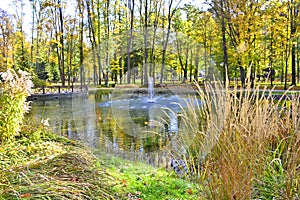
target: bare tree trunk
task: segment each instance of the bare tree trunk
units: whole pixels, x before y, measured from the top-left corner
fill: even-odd
[[[269,77],[267,78],[270,78],[270,83],[272,87],[273,85],[273,75],[272,70],[273,72],[273,33],[274,35],[273,31],[273,27],[271,30],[271,36],[270,49],[270,53],[269,60],[270,64]],[[273,19],[272,21],[272,25],[271,26],[275,25],[273,23]]]
[[[62,6],[61,0],[58,0],[58,5],[60,5],[58,9],[59,9],[59,13],[60,35],[60,42],[61,46],[60,57],[61,66],[60,73],[61,78],[62,86],[65,86],[65,74],[64,57],[64,27],[63,14],[62,10],[63,4]]]
[[[71,27],[70,38],[69,44],[68,47],[68,55],[69,59],[68,74],[68,86],[71,86],[71,80],[73,76],[72,67],[73,56],[74,48],[73,43],[74,45],[74,40],[73,35],[74,37],[75,26],[76,20],[74,19],[73,27]]]
[[[299,38],[298,36],[297,43],[297,75],[298,83],[300,83],[300,64],[299,59],[300,45]]]
[[[228,66],[228,58],[227,49],[226,32],[225,22],[225,18],[222,14],[221,24],[222,22],[222,38],[223,54],[224,70],[223,68],[224,73],[223,74],[224,78],[223,82],[224,80],[224,85],[226,85],[226,81],[229,85],[229,81]],[[222,10],[224,8],[223,1],[224,0],[221,0],[221,6]]]
[[[196,69],[195,67],[194,79],[198,82],[199,70],[199,57],[198,52],[200,51],[197,51],[196,53],[195,64]],[[197,47],[196,51],[198,49]]]
[[[134,18],[134,14],[135,0],[128,0],[129,10],[130,8],[131,13],[130,18],[131,16],[130,23],[130,33],[128,42],[127,47],[127,78],[127,83],[130,84],[131,82],[131,59],[130,57],[131,53],[131,49],[133,37],[133,32]]]
[[[144,65],[143,70],[144,76],[143,81],[144,79],[144,85],[148,85],[148,40],[148,27],[147,29],[148,23],[148,0],[145,0],[145,4],[144,8],[145,12],[144,21],[144,44],[145,48],[144,53]]]
[[[164,68],[166,56],[167,46],[168,46],[169,38],[171,30],[171,24],[173,16],[175,12],[181,1],[181,0],[178,3],[176,7],[172,11],[172,7],[174,0],[169,0],[168,13],[168,23],[167,34],[163,49],[162,56],[162,65],[161,69],[160,84],[162,84],[164,76]]]
[[[110,0],[106,0],[106,5],[105,3],[106,9],[105,7],[105,12],[106,18],[105,16],[106,30],[106,37],[107,35],[106,42],[107,40],[106,47],[106,57],[105,61],[106,67],[106,73],[104,73],[105,86],[108,87],[108,74],[109,58],[109,45],[110,31],[110,27],[109,14],[110,14],[109,12]]]
[[[96,41],[94,28],[94,24],[93,20],[91,16],[91,6],[89,0],[86,0],[86,5],[88,16],[89,32],[89,36],[92,47],[92,51],[93,67],[93,84],[96,85],[97,85],[98,79],[97,67],[96,62]]]
[[[169,37],[171,29],[172,12],[172,8],[173,0],[170,0],[170,3],[168,9],[168,25],[166,39],[164,43],[162,55],[162,63],[160,75],[160,84],[162,84],[164,76],[164,69],[166,53],[167,48],[169,39]]]
[[[296,10],[294,0],[291,0],[290,5],[291,3],[290,13],[291,11],[291,33],[290,31],[291,36],[290,36],[292,40],[291,45],[292,43],[291,54],[291,59],[292,77],[292,81],[291,85],[296,86],[296,42],[294,40],[296,32],[296,19],[298,14],[297,8]]]
[[[189,46],[188,41],[184,41],[186,42],[185,46],[186,44],[186,50],[185,54],[186,52],[185,59],[184,74],[183,81],[181,82],[185,83],[187,81],[188,75],[188,64],[189,50]]]
[[[287,81],[288,75],[288,67],[289,51],[289,40],[290,40],[289,36],[289,32],[288,28],[289,26],[287,23],[286,28],[286,43],[285,48],[286,46],[285,51],[285,79],[284,88],[286,91],[287,87],[287,83],[288,79]]]
[[[189,77],[190,75],[190,82],[192,82],[192,81],[193,75],[192,77],[193,73],[193,67],[192,62],[193,64],[192,60],[193,62],[193,52],[191,48],[190,55],[190,69],[189,67],[190,72]]]
[[[33,63],[33,59],[34,43],[34,34],[35,20],[36,6],[36,2],[34,2],[36,1],[32,2],[32,23],[31,38],[31,53],[30,57],[31,63]]]
[[[79,0],[78,3],[79,13],[80,17],[79,32],[80,41],[79,42],[80,62],[79,60],[80,66],[80,82],[81,86],[84,86],[85,84],[84,65],[83,67],[83,63],[83,34],[84,18],[83,12],[84,6],[84,5],[82,1],[83,0]]]
[[[100,24],[101,20],[100,4],[100,0],[97,0],[97,21],[98,19],[97,27],[98,31],[97,32],[97,37],[98,45],[96,51],[97,58],[98,64],[98,74],[99,80],[98,84],[101,85],[102,80],[103,68],[101,61],[101,55],[100,46],[99,46],[101,42],[101,22]]]
[[[158,3],[154,5],[155,7],[155,14],[153,35],[152,42],[151,52],[150,59],[150,64],[149,75],[152,76],[154,81],[155,81],[155,68],[154,57],[155,43],[157,30],[158,24],[158,20],[161,7],[162,7],[161,4],[162,1],[161,0],[159,6]]]

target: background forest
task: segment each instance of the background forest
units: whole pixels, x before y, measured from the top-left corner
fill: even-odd
[[[35,85],[41,85],[46,83],[41,80],[58,83],[62,85],[70,85],[74,83],[99,85],[106,84],[110,81],[118,83],[138,83],[143,85],[147,84],[149,76],[155,77],[155,82],[159,84],[169,80],[184,82],[205,77],[217,68],[225,81],[226,73],[230,81],[239,80],[243,85],[247,79],[268,80],[272,86],[274,81],[281,82],[287,89],[287,85],[296,85],[300,78],[299,51],[300,46],[299,31],[299,0],[254,0],[217,0],[185,4],[182,0],[57,0],[13,0],[12,4],[15,10],[6,11],[0,8],[0,71],[4,71],[11,67],[28,71],[35,77]],[[26,14],[31,16],[30,28],[24,21]],[[31,11],[23,9],[28,3],[31,7]]]

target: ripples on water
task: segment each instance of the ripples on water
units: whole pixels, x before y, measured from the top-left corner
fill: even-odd
[[[31,112],[25,117],[32,123],[40,123],[41,120],[49,118],[50,127],[52,131],[60,135],[66,136],[72,139],[83,141],[93,148],[100,149],[109,153],[131,160],[142,160],[147,162],[156,166],[164,166],[167,161],[169,147],[171,146],[177,134],[180,123],[176,114],[180,111],[178,103],[184,104],[183,99],[173,96],[164,95],[159,97],[155,103],[147,103],[147,99],[143,96],[139,95],[131,95],[129,99],[123,97],[112,100],[112,94],[95,95],[94,93],[90,93],[88,97],[81,97],[61,99],[36,100],[31,103]]]

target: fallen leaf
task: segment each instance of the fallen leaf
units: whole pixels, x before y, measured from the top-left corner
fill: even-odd
[[[18,195],[20,196],[18,197],[23,198],[31,197],[31,194],[27,193],[23,194]]]
[[[191,195],[192,193],[193,195],[193,191],[189,189],[185,191],[187,192],[187,193]]]

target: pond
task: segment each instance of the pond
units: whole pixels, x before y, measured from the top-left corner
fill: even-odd
[[[39,123],[44,119],[49,118],[50,129],[56,134],[68,137],[75,140],[83,141],[91,147],[131,160],[142,160],[154,165],[159,166],[166,162],[166,159],[169,149],[176,138],[180,124],[180,120],[177,115],[180,111],[179,104],[184,105],[184,99],[176,95],[166,94],[157,96],[155,100],[147,101],[147,94],[117,93],[102,94],[96,91],[89,93],[88,97],[82,97],[64,98],[41,100],[34,100],[31,104],[31,110],[26,117],[32,123]]]

